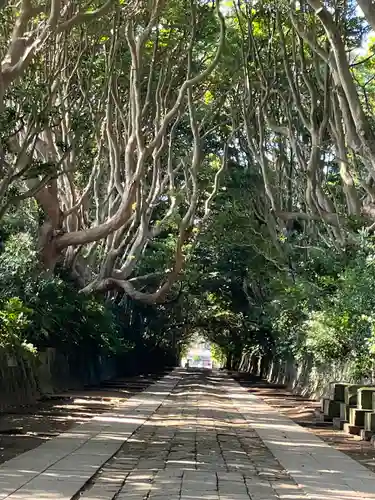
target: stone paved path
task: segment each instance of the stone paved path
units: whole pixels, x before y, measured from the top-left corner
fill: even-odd
[[[0,499],[19,500],[33,499],[48,500],[197,500],[299,500],[304,499],[323,500],[364,500],[375,499],[375,474],[329,446],[318,438],[268,406],[221,372],[208,373],[177,370],[141,394],[133,397],[115,412],[101,416],[3,465],[0,469]]]

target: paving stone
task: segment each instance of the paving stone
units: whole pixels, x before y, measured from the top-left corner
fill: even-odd
[[[161,381],[154,384],[145,391],[142,399],[137,395],[124,402],[119,409],[99,416],[62,434],[37,448],[21,455],[0,466],[0,499],[21,500],[34,498],[41,500],[70,500],[98,470],[141,425],[145,423],[151,412],[160,405],[179,380],[180,374],[175,377],[166,377]],[[87,500],[95,493],[95,489],[101,490],[99,496],[106,500],[111,499],[118,490],[122,482],[115,486],[107,481],[103,481],[103,475],[99,474],[97,478],[98,484],[84,492]],[[133,470],[139,461],[124,460],[120,469],[122,473]],[[155,405],[150,405],[150,397],[156,401]],[[140,410],[134,415],[134,410]],[[114,474],[113,469],[109,471]],[[145,407],[141,409],[143,403]]]
[[[214,494],[208,493],[203,492],[203,493],[190,494],[184,495],[186,494],[181,495],[180,500],[219,500],[219,496],[218,494]]]
[[[90,479],[80,497],[84,500],[314,500],[375,500],[375,475],[348,457],[338,452],[300,426],[280,414],[221,372],[211,375],[201,372],[179,370],[129,400],[124,406],[92,420],[27,453],[0,467],[0,499],[19,500],[68,500]]]
[[[145,499],[145,495],[142,493],[119,493],[119,494],[116,498],[116,500],[143,500]]]

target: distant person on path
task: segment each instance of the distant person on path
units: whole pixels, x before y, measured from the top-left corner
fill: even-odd
[[[186,369],[190,368],[189,367],[189,360],[187,360],[185,366]]]

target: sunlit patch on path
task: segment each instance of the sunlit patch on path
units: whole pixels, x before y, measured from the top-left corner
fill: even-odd
[[[146,391],[127,400],[121,407],[74,428],[34,450],[4,464],[0,469],[0,500],[53,499],[68,500],[81,498],[85,500],[289,500],[309,499],[320,500],[364,500],[375,499],[375,475],[275,410],[224,374],[191,370],[178,370],[151,386]]]

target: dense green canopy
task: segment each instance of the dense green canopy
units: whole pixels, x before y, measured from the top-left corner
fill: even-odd
[[[298,1],[97,0],[90,2],[4,1],[0,3],[0,284],[2,292],[0,342],[31,342],[38,347],[49,345],[87,345],[100,349],[127,350],[136,342],[174,350],[198,330],[210,338],[234,367],[245,354],[312,356],[316,362],[351,358],[360,373],[371,372],[375,342],[374,325],[375,134],[374,51],[375,8],[371,1]],[[47,300],[49,314],[41,314],[40,308]]]

